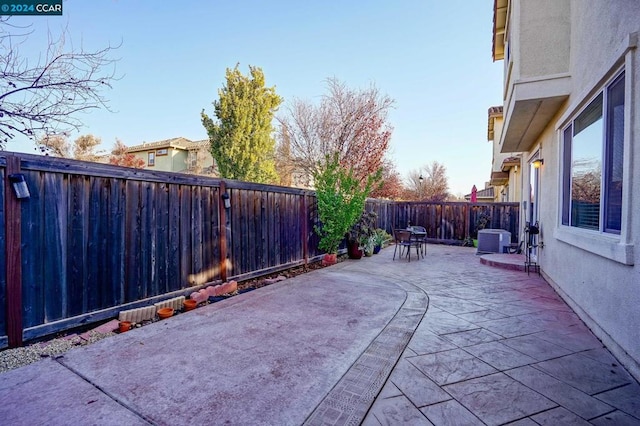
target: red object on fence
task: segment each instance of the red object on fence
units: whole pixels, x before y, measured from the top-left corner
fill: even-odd
[[[470,202],[472,203],[476,203],[477,201],[477,189],[475,185],[473,185],[471,192]]]

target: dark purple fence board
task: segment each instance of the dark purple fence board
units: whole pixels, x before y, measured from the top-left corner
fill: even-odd
[[[7,279],[6,256],[5,254],[7,249],[6,244],[6,235],[5,226],[7,218],[6,215],[5,203],[0,201],[0,248],[2,255],[0,255],[0,347],[6,346],[7,342]],[[6,169],[4,166],[0,171],[0,176],[2,179],[0,186],[0,200],[4,201],[5,197],[5,189]]]
[[[269,230],[271,221],[268,218],[267,214],[269,194],[268,192],[260,191],[257,195],[259,196],[255,210],[256,214],[255,220],[257,221],[256,225],[260,231],[256,233],[256,239],[257,253],[259,260],[257,264],[257,269],[266,269],[269,265]]]
[[[166,261],[164,266],[166,273],[160,277],[166,277],[166,281],[160,285],[165,293],[171,291],[170,283],[175,282],[179,282],[180,271],[179,267],[180,263],[180,214],[181,206],[179,202],[180,198],[180,186],[175,184],[167,184],[168,188],[167,197],[167,223],[166,236],[167,234]]]
[[[45,255],[44,250],[44,224],[40,219],[45,211],[41,176],[37,173],[25,173],[25,178],[29,185],[31,196],[28,201],[21,201],[22,275],[23,323],[24,328],[44,322],[44,308],[45,298],[43,282],[45,277],[43,268]]]
[[[157,245],[155,249],[157,254],[155,264],[155,276],[156,278],[153,292],[157,294],[168,293],[168,272],[170,266],[168,262],[169,254],[168,246],[169,234],[169,199],[168,184],[162,183],[158,185],[156,201],[157,214],[156,219],[155,231],[152,231]]]
[[[194,272],[192,267],[193,263],[193,254],[191,248],[191,234],[193,217],[191,208],[192,204],[192,192],[190,186],[181,186],[179,194],[181,195],[177,201],[180,206],[179,229],[179,267],[178,282],[188,283],[190,275]]]
[[[66,183],[63,176],[58,174],[47,174],[42,177],[44,205],[48,206],[47,213],[44,217],[44,233],[45,239],[43,244],[47,249],[46,255],[43,259],[44,276],[49,277],[44,282],[44,291],[47,296],[44,315],[47,321],[54,321],[64,318],[67,313],[67,307],[65,286],[67,281],[66,268],[61,267],[67,240],[67,216],[61,212],[66,212],[68,200],[64,195]]]

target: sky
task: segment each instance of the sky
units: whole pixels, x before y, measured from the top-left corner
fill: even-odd
[[[394,129],[389,154],[403,178],[436,160],[446,167],[451,194],[469,194],[473,186],[483,188],[491,173],[492,145],[487,141],[488,107],[502,105],[502,62],[492,62],[492,0],[306,1],[272,0],[227,0],[164,2],[145,0],[69,0],[64,2],[62,17],[12,17],[12,24],[32,25],[33,33],[23,47],[23,54],[33,57],[47,49],[47,30],[56,35],[65,27],[74,49],[97,50],[110,45],[119,46],[112,56],[117,59],[116,74],[120,77],[104,95],[111,111],[95,110],[77,115],[84,125],[80,132],[71,134],[72,140],[81,134],[92,134],[102,139],[102,149],[110,150],[117,137],[129,146],[181,136],[193,140],[207,139],[200,117],[202,109],[214,117],[212,104],[225,82],[225,70],[237,65],[247,75],[249,65],[262,67],[268,86],[274,86],[284,102],[277,114],[284,114],[291,100],[300,99],[318,102],[327,91],[326,80],[334,77],[354,89],[366,89],[372,84],[396,101],[389,115],[389,122]],[[7,145],[7,150],[34,153],[34,142],[18,138]]]

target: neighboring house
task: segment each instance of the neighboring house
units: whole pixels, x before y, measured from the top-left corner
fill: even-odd
[[[503,106],[498,106],[489,108],[488,115],[488,130],[487,139],[492,142],[493,150],[493,158],[492,167],[489,185],[494,187],[494,202],[519,202],[521,197],[521,153],[504,153],[500,151],[501,146],[499,142],[503,126]]]
[[[495,201],[495,193],[494,188],[486,184],[484,189],[477,190],[476,195],[476,202],[481,203],[487,203]],[[464,197],[466,201],[471,201],[471,194],[466,194]]]
[[[128,147],[128,152],[131,153],[145,161],[145,168],[161,171],[182,172],[201,174],[214,174],[214,162],[209,149],[209,140],[203,140],[194,142],[188,139],[181,137],[180,137]]]
[[[522,224],[539,222],[540,233],[531,254],[539,262],[544,276],[636,378],[640,378],[640,247],[640,220],[631,213],[640,211],[640,54],[638,47],[640,27],[640,0],[494,0],[493,59],[504,61],[504,123],[498,142],[501,154],[521,153]]]

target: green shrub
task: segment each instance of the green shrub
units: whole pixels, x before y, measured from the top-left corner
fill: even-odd
[[[384,229],[378,228],[375,231],[373,238],[374,240],[374,244],[381,247],[388,241],[392,239],[391,235],[387,233]]]
[[[364,185],[354,177],[352,169],[347,170],[340,165],[338,157],[335,155],[326,159],[319,171],[314,174],[317,202],[317,206],[320,225],[313,228],[320,238],[319,248],[327,253],[336,253],[340,244],[349,230],[358,220],[364,209],[366,199],[375,184],[380,178],[380,172],[370,176]]]

